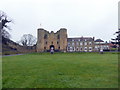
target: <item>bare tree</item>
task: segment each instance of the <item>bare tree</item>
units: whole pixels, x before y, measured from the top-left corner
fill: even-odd
[[[2,37],[7,38],[9,39],[11,36],[9,32],[4,29],[2,29],[1,32]]]
[[[9,34],[8,30],[10,30],[10,27],[6,24],[12,22],[12,20],[9,20],[8,16],[2,11],[0,11],[0,36],[6,38],[10,38],[10,34]]]
[[[19,44],[22,44],[24,46],[32,46],[36,44],[36,39],[33,35],[29,34],[25,34],[21,37],[21,41],[20,39]]]

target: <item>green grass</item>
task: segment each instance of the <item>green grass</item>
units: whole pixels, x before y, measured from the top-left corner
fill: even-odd
[[[117,88],[118,86],[118,54],[116,53],[107,53],[103,54],[93,53],[57,53],[53,55],[51,55],[48,53],[35,53],[31,54],[15,56],[11,56],[3,57],[3,84],[2,82],[3,88]]]
[[[0,55],[0,90],[2,89],[2,57]]]

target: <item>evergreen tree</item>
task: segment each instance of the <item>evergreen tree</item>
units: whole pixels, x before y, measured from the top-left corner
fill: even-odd
[[[120,30],[119,28],[117,32],[114,33],[117,35],[115,39],[111,39],[114,40],[110,43],[115,44],[118,46],[118,51],[120,51]]]

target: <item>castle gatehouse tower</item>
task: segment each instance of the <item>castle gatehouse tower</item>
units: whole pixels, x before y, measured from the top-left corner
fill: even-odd
[[[38,31],[37,35],[38,33],[37,40],[37,52],[51,51],[50,50],[52,47],[54,50],[55,51],[62,51],[63,52],[67,50],[67,29],[63,28],[62,28],[58,31],[55,33],[53,31],[49,32],[49,31],[42,29],[44,28],[39,28]]]

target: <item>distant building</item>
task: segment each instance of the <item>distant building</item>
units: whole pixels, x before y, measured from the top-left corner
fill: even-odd
[[[94,51],[94,36],[93,38],[89,37],[82,37],[78,38],[68,38],[67,41],[67,51],[70,52],[90,52]]]
[[[98,39],[94,41],[95,47],[95,51],[100,51],[102,49],[104,51],[109,50],[109,43],[102,41],[104,40]]]

